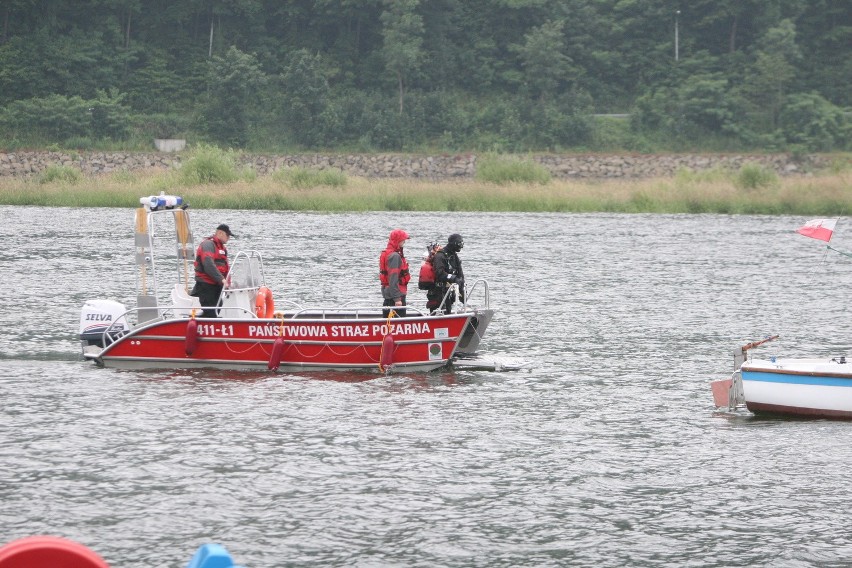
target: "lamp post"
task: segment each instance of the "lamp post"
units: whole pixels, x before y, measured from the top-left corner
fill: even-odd
[[[676,10],[675,27],[674,31],[675,35],[674,38],[675,40],[675,60],[678,61],[679,59],[679,20],[680,10]]]

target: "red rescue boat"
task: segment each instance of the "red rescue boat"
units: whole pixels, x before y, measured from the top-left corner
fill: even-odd
[[[489,306],[488,282],[478,281],[467,290],[467,298],[482,297],[483,306],[466,303],[455,314],[431,313],[407,305],[405,318],[380,306],[301,307],[291,302],[278,300],[278,310],[264,278],[262,258],[258,251],[239,252],[234,257],[227,280],[231,283],[221,294],[217,318],[202,318],[198,299],[188,295],[193,274],[191,265],[195,250],[189,223],[189,212],[180,198],[163,195],[140,199],[142,206],[136,210],[136,253],[137,307],[130,309],[115,301],[95,300],[85,303],[81,316],[80,334],[84,357],[106,367],[130,369],[176,369],[209,368],[236,370],[266,370],[286,372],[313,370],[361,370],[374,372],[429,371],[446,366],[457,356],[474,354],[494,312]],[[177,255],[163,255],[162,224],[174,226]],[[170,238],[168,248],[176,246]]]

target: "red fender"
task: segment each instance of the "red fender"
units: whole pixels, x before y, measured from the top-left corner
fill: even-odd
[[[268,364],[268,369],[274,371],[278,369],[280,365],[283,353],[284,347],[284,337],[278,337],[274,342],[270,358]]]
[[[392,365],[393,361],[395,346],[395,341],[392,335],[388,333],[384,338],[382,343],[381,358],[380,364],[382,368],[386,368]]]
[[[198,344],[198,334],[197,330],[198,322],[193,318],[188,321],[186,330],[185,343],[185,352],[187,356],[192,356]]]

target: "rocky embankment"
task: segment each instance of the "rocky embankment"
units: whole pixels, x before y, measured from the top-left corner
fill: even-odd
[[[557,178],[641,178],[669,176],[681,169],[699,171],[720,168],[735,170],[748,163],[760,164],[783,176],[804,174],[828,166],[826,158],[816,155],[794,157],[786,154],[673,154],[660,155],[590,154],[543,154],[531,156],[533,160],[543,165]],[[475,175],[477,158],[476,154],[439,155],[371,154],[334,155],[312,154],[290,155],[245,155],[240,158],[241,165],[252,168],[260,175],[266,175],[283,168],[300,167],[316,169],[337,168],[352,176],[379,178],[403,178],[448,179],[470,178]],[[121,171],[179,168],[186,154],[122,152],[102,152],[70,153],[50,151],[0,152],[0,176],[34,176],[53,164],[79,168],[84,174],[103,174]]]

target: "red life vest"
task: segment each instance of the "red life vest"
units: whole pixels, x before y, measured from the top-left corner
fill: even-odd
[[[428,255],[425,258],[420,268],[418,283],[418,288],[422,290],[432,290],[435,286],[435,275],[433,262],[435,253],[443,249],[442,247],[435,245],[430,247]]]
[[[431,259],[425,259],[421,265],[419,275],[418,284],[418,288],[422,290],[431,290],[435,284],[435,277],[434,270]]]
[[[399,277],[398,284],[400,292],[404,295],[407,293],[407,285],[410,280],[410,275],[408,262],[401,251],[397,251],[389,247],[382,252],[379,259],[380,271],[379,275],[382,288],[389,286],[389,274],[387,264],[387,257],[393,253],[399,253],[401,260],[401,266],[399,270]]]
[[[214,249],[213,253],[203,250],[201,244],[198,247],[194,265],[196,278],[209,284],[217,285],[219,282],[209,276],[203,269],[203,262],[206,257],[212,258],[215,264],[217,269],[224,279],[226,277],[229,269],[227,251],[224,244],[214,236],[208,237],[202,240],[202,245],[204,241],[212,241],[214,245]]]

